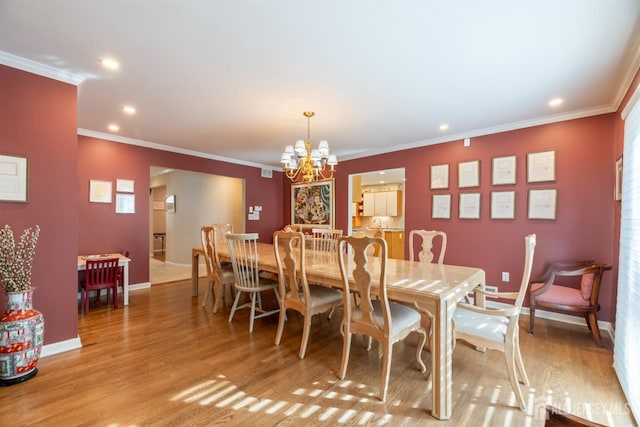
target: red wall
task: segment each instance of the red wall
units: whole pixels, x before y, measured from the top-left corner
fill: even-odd
[[[77,338],[77,305],[76,298],[77,284],[78,222],[76,168],[77,156],[77,90],[75,86],[0,65],[0,153],[25,156],[29,157],[28,203],[16,203],[0,202],[0,227],[9,224],[13,229],[17,240],[25,228],[39,225],[41,230],[33,265],[32,285],[38,289],[34,294],[34,307],[43,313],[45,320],[45,344]],[[5,306],[5,295],[0,291],[0,308]]]
[[[273,231],[282,228],[283,203],[282,196],[283,174],[275,171],[272,178],[262,178],[260,168],[239,165],[88,137],[78,136],[78,210],[80,214],[79,227],[79,253],[96,253],[129,250],[132,261],[130,268],[130,284],[149,282],[149,206],[150,166],[158,166],[245,179],[246,206],[262,205],[263,209],[260,221],[245,221],[246,231],[260,233],[260,241],[271,242]],[[135,183],[136,206],[134,215],[115,214],[114,204],[88,203],[89,183],[90,179],[111,181],[115,184],[115,179],[132,179]]]
[[[487,272],[487,284],[495,284],[506,290],[517,288],[522,273],[524,250],[524,236],[530,233],[537,233],[537,246],[534,260],[533,277],[540,275],[549,261],[591,258],[605,262],[613,263],[614,162],[615,114],[598,116],[473,138],[470,147],[464,148],[462,140],[342,162],[338,165],[336,179],[336,222],[338,228],[348,229],[348,175],[368,171],[404,167],[406,176],[405,191],[405,229],[436,229],[445,231],[449,237],[445,263],[481,267]],[[464,189],[467,192],[481,191],[481,220],[458,220],[457,162],[481,160],[480,189]],[[554,188],[558,189],[557,220],[527,220],[527,202],[528,188]],[[526,184],[526,153],[556,150],[556,183]],[[513,186],[491,186],[491,159],[495,156],[517,155],[517,184]],[[490,220],[490,191],[516,189],[516,220]],[[614,321],[615,297],[611,271],[604,278],[601,296],[601,320]],[[429,185],[430,166],[444,163],[450,164],[450,190],[431,191]],[[451,220],[431,220],[431,195],[446,193],[452,194]],[[503,283],[500,277],[503,271],[510,272],[511,282]]]

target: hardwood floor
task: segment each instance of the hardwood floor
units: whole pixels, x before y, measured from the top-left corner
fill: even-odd
[[[543,426],[545,405],[550,404],[574,414],[610,426],[635,425],[613,370],[610,340],[605,336],[603,349],[596,346],[586,328],[555,324],[538,319],[535,337],[527,334],[528,317],[521,317],[521,347],[531,386],[522,388],[528,402],[528,414],[519,410],[509,383],[502,354],[494,351],[480,353],[459,341],[453,354],[453,418],[449,421],[438,421],[430,416],[432,382],[417,370],[414,353],[417,338],[395,344],[387,403],[378,400],[381,369],[376,344],[366,353],[364,339],[354,339],[346,380],[341,381],[335,376],[340,365],[342,342],[340,332],[341,310],[329,322],[325,316],[314,318],[306,359],[297,359],[303,319],[291,312],[280,347],[274,345],[278,316],[256,320],[254,334],[248,334],[248,310],[239,311],[231,324],[227,322],[230,300],[222,313],[212,314],[211,301],[205,309],[200,306],[206,281],[200,280],[200,299],[192,298],[189,280],[153,286],[130,294],[130,306],[115,310],[103,303],[92,305],[88,316],[79,315],[78,326],[83,348],[39,360],[39,373],[26,383],[0,388],[0,425],[89,426],[220,425],[284,426],[289,425],[344,425]],[[424,351],[424,362],[430,367],[430,353]]]

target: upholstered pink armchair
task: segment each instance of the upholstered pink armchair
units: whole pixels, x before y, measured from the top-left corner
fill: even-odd
[[[598,346],[601,346],[601,339],[597,321],[597,312],[601,309],[598,302],[601,280],[605,271],[610,270],[612,266],[602,263],[596,263],[592,261],[580,261],[568,263],[552,263],[548,265],[545,275],[541,278],[533,281],[530,287],[530,333],[534,335],[535,309],[541,307],[573,314],[582,314]],[[575,279],[563,279],[572,277]]]

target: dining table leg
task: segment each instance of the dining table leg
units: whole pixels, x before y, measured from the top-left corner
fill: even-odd
[[[434,309],[430,311],[432,315],[432,357],[432,414],[435,418],[445,420],[450,418],[452,413],[452,366],[453,346],[452,315],[455,308],[455,303],[452,305],[445,301],[438,300]]]

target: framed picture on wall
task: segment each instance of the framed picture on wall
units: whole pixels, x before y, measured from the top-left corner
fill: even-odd
[[[478,159],[473,161],[462,162],[458,163],[458,188],[477,187],[480,185],[479,178],[480,163]]]
[[[451,219],[451,194],[434,194],[432,198],[432,219]]]
[[[528,219],[534,219],[555,220],[556,218],[557,189],[529,189],[528,206]]]
[[[115,208],[117,213],[126,214],[131,214],[135,213],[135,194],[128,194],[116,193],[116,204]]]
[[[555,151],[549,151],[527,154],[527,183],[544,182],[550,182],[555,181]]]
[[[491,219],[515,219],[515,191],[491,191]]]
[[[615,167],[615,178],[614,201],[621,201],[622,195],[622,175],[623,167],[622,156],[616,160]]]
[[[172,194],[166,196],[165,203],[165,209],[167,213],[175,213],[176,211],[176,195]]]
[[[449,188],[449,164],[441,164],[439,165],[431,165],[430,174],[430,189],[445,189]]]
[[[329,228],[334,228],[334,180],[330,179],[308,184],[300,183],[293,183],[291,193],[291,224],[304,227]]]
[[[511,156],[497,157],[492,158],[492,185],[501,185],[516,184],[516,155]]]
[[[9,155],[0,155],[0,201],[23,202],[28,202],[28,157]]]
[[[478,192],[476,193],[460,193],[459,198],[459,219],[480,219],[480,193]]]
[[[112,181],[90,180],[89,191],[89,202],[96,203],[112,203]]]

